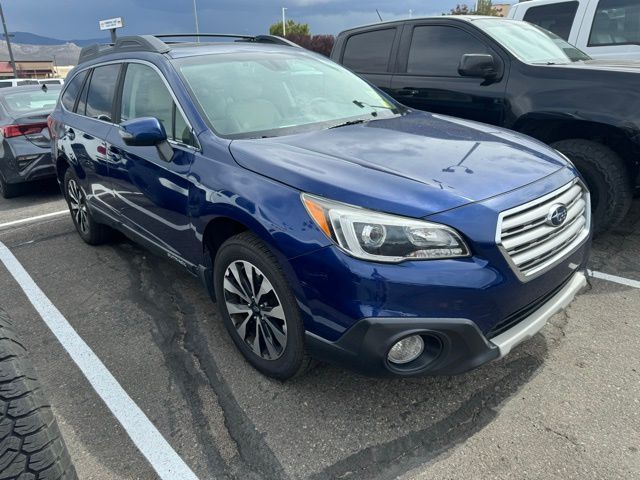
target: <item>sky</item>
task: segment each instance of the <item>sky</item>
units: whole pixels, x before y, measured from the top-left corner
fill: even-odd
[[[337,33],[346,28],[378,21],[377,8],[384,20],[408,17],[411,9],[414,16],[438,15],[448,11],[458,3],[466,3],[463,0],[331,0],[196,0],[200,32],[254,34],[267,33],[269,25],[280,20],[282,7],[287,7],[287,17],[310,25],[312,34]],[[82,39],[102,37],[98,27],[98,20],[122,16],[126,25],[118,34],[178,33],[195,31],[193,0],[1,0],[9,31],[23,31],[60,39]]]

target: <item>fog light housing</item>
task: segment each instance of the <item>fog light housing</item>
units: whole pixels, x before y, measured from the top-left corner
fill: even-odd
[[[387,354],[388,361],[394,364],[406,364],[418,358],[424,350],[424,341],[420,335],[413,335],[406,337],[394,344]]]

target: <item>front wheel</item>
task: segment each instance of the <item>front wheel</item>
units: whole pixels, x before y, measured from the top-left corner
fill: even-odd
[[[629,173],[623,160],[613,150],[602,144],[593,141],[581,139],[570,139],[554,142],[551,146],[564,154],[572,161],[583,176],[591,193],[592,214],[595,233],[600,233],[619,224],[623,220],[629,209],[632,201],[633,191]]]
[[[300,374],[309,367],[310,360],[304,349],[304,330],[299,309],[293,293],[276,258],[265,244],[250,232],[244,232],[229,239],[220,247],[214,262],[214,285],[219,307],[225,325],[235,344],[249,362],[258,370],[267,376],[284,380]]]

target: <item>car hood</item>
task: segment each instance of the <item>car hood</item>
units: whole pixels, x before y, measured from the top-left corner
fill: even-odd
[[[231,154],[241,166],[305,192],[377,210],[415,217],[421,217],[482,200],[514,190],[546,177],[566,166],[566,161],[550,148],[533,139],[499,128],[474,122],[421,112],[412,112],[401,117],[376,120],[361,124],[273,138],[234,140],[230,145]]]
[[[594,59],[580,62],[576,62],[564,65],[553,65],[557,67],[557,66],[580,70],[593,70],[606,71],[640,73],[640,60],[601,59]]]

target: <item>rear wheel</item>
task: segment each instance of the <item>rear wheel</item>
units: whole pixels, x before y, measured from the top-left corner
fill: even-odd
[[[87,198],[74,171],[70,167],[65,174],[64,189],[65,197],[67,201],[75,227],[81,238],[87,243],[91,245],[98,245],[107,242],[112,237],[112,232],[109,227],[96,221],[93,217],[87,203]]]
[[[613,150],[602,144],[593,141],[581,139],[569,139],[553,143],[551,146],[564,154],[572,161],[583,176],[591,192],[592,214],[595,233],[599,233],[616,226],[622,221],[630,208],[633,192],[628,170],[623,160]]]
[[[250,363],[265,375],[283,380],[305,372],[311,363],[304,347],[304,330],[299,309],[293,293],[276,258],[266,245],[250,232],[244,232],[226,241],[220,248],[214,261],[214,284],[217,301],[226,327],[236,345]]]
[[[0,173],[0,194],[3,198],[7,199],[15,197],[20,194],[20,185],[6,183],[4,179]]]

